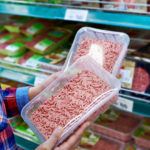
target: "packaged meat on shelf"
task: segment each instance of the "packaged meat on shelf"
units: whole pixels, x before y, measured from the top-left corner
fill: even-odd
[[[133,80],[135,68],[136,63],[133,61],[125,59],[123,62],[121,69],[120,67],[120,72],[118,76],[118,79],[120,79],[122,84],[121,86],[122,88],[126,88],[131,89],[132,87]]]
[[[148,118],[144,119],[143,121],[134,133],[133,136],[134,139],[136,144],[141,147],[148,149],[150,149],[150,119]]]
[[[124,150],[125,143],[124,145],[124,143],[120,141],[107,136],[102,135],[100,139],[95,146],[92,147],[91,150]]]
[[[2,54],[8,56],[14,56],[19,55],[25,52],[26,49],[23,43],[16,40],[22,37],[20,34],[14,34],[10,33],[12,34],[5,32],[1,32],[0,35],[0,54]]]
[[[39,70],[43,71],[43,72],[48,70],[52,72],[58,71],[62,69],[63,65],[68,53],[68,49],[66,48],[60,48],[56,50],[55,51],[43,56],[35,53],[31,51],[27,51],[23,54],[18,56],[14,56],[14,57],[0,55],[0,62],[3,63],[14,64],[12,65],[16,66],[18,65],[23,67],[23,69],[25,69],[29,68],[33,70],[34,71],[38,69]]]
[[[107,70],[113,74],[113,75],[117,75],[124,57],[125,57],[127,51],[127,47],[129,43],[129,38],[126,33],[114,32],[110,31],[102,30],[97,29],[88,27],[82,27],[77,33],[71,48],[64,66],[64,69],[66,69],[76,60],[80,57],[85,55],[87,54],[91,56],[101,65]]]
[[[9,122],[15,134],[16,133],[17,133],[22,136],[28,137],[28,138],[33,140],[38,143],[39,143],[39,141],[37,137],[36,136],[28,126],[23,120],[21,117],[22,116],[17,115],[17,116],[10,118],[9,117]]]
[[[30,21],[27,23],[21,26],[20,29],[21,33],[25,34],[27,36],[34,36],[46,31],[50,28],[51,28],[53,24],[57,22],[57,21],[42,19],[32,19],[34,20]]]
[[[99,133],[104,134],[108,136],[110,136],[125,142],[129,142],[132,138],[132,135],[136,127],[140,124],[141,120],[141,117],[139,117],[130,113],[125,113],[115,109],[110,109],[103,114],[96,120],[92,126],[92,130]]]
[[[17,63],[23,66],[35,69],[37,68],[42,69],[56,71],[61,70],[68,53],[68,51],[62,48],[59,49],[55,51],[50,53],[50,54],[42,56],[43,55],[36,54],[33,52],[28,51],[28,53],[27,53],[20,58],[18,59]]]
[[[86,150],[90,149],[94,146],[96,145],[94,144],[98,144],[97,143],[101,137],[100,135],[94,133],[92,130],[89,129],[87,130],[83,133],[81,141],[79,145],[79,149],[88,149]]]
[[[87,131],[86,130],[82,137],[81,141],[78,148],[74,150],[124,150],[124,148],[126,144],[116,139],[114,139],[110,137],[102,135],[101,135],[90,130]]]
[[[123,80],[122,87],[126,89],[121,89],[128,92],[132,95],[132,93],[135,94],[133,93],[137,94],[137,96],[143,95],[144,96],[149,96],[150,90],[149,85],[150,87],[150,73],[149,69],[150,63],[148,59],[146,60],[140,58],[138,59],[134,59],[134,57],[128,57],[124,62],[122,67],[121,67],[119,79],[120,78],[122,82]],[[130,90],[127,91],[126,88]],[[126,67],[125,65],[126,63]],[[130,63],[130,67],[129,65]]]
[[[9,56],[15,56],[23,54],[26,50],[26,48],[24,44],[25,43],[20,42],[16,40],[11,40],[9,41],[8,41],[2,44],[0,44],[0,54],[6,55]]]
[[[22,26],[28,23],[29,22],[34,21],[32,20],[36,20],[34,18],[21,16],[11,16],[7,19],[10,21],[7,21],[4,25],[4,29],[12,33],[20,33],[21,31],[20,30],[21,26]]]
[[[134,143],[129,143],[128,145],[127,143],[124,149],[125,150],[148,150],[148,149],[141,147],[138,146]]]
[[[26,47],[35,52],[39,54],[43,54],[41,55],[48,54],[50,52],[54,51],[55,50],[60,46],[61,46],[68,40],[71,35],[72,31],[64,28],[60,28],[56,27],[58,28],[53,28],[49,29],[46,33],[40,34],[40,35],[35,37],[34,39],[29,42],[26,43]]]
[[[64,127],[64,132],[61,138],[57,144],[59,144],[65,140],[81,123],[88,119],[96,119],[92,115],[97,111],[103,111],[102,108],[105,104],[113,99],[117,96],[120,86],[120,81],[117,79],[104,69],[94,60],[89,56],[84,56],[71,65],[68,70],[64,71],[62,75],[48,86],[45,90],[29,103],[23,109],[21,114],[24,119],[41,141],[45,141],[50,135],[54,129],[58,126]]]
[[[11,34],[7,32],[1,32],[0,35],[0,44],[2,44],[13,39],[15,39],[21,37],[21,35],[17,34],[12,34],[11,32]]]

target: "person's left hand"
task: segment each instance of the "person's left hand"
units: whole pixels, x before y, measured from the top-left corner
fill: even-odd
[[[79,145],[83,132],[87,129],[90,124],[89,122],[86,122],[80,126],[67,140],[60,145],[56,147],[55,146],[55,145],[59,139],[62,133],[63,133],[63,129],[62,128],[58,128],[54,130],[54,131],[48,140],[40,145],[36,150],[73,150]]]
[[[43,82],[38,86],[33,87],[29,88],[28,97],[29,95],[29,100],[31,100],[37,95],[41,92],[52,82],[58,77],[61,72],[58,72],[52,75]]]

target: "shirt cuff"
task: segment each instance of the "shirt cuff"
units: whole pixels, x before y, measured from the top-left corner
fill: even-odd
[[[21,112],[22,108],[29,102],[28,92],[30,87],[20,87],[22,88],[17,88],[16,95],[16,100],[19,111]]]

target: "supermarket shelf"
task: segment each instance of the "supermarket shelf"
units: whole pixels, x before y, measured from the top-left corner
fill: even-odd
[[[81,9],[65,8],[65,5],[63,8],[63,5],[48,5],[48,6],[41,3],[34,5],[26,3],[13,3],[9,2],[5,3],[1,1],[0,2],[0,13],[17,15],[21,15],[28,16],[44,18],[51,19],[71,20],[73,19],[75,21],[79,21],[91,23],[101,24],[119,26],[128,27],[144,29],[150,29],[150,25],[149,27],[150,21],[150,17],[146,15],[134,14],[121,13],[113,12],[108,12],[92,10]],[[68,10],[74,11],[76,13],[70,13],[74,15],[72,16],[71,14],[71,17]],[[78,10],[83,11],[79,13],[80,12]]]
[[[36,149],[36,148],[39,144],[34,141],[31,139],[25,136],[23,136],[17,133],[14,133],[15,135],[16,142],[19,147],[26,150],[32,150]]]
[[[36,74],[28,73],[21,71],[16,71],[16,70],[3,67],[0,66],[0,77],[4,78],[18,82],[19,82],[30,85],[35,85],[39,84],[39,82],[44,80],[47,76],[46,75]]]
[[[133,113],[147,117],[150,117],[150,110],[149,112],[150,108],[150,101],[149,103],[141,101],[136,99],[131,99],[133,98],[129,96],[129,98],[127,95],[119,94],[119,97],[117,102],[114,106],[122,110],[128,111]]]

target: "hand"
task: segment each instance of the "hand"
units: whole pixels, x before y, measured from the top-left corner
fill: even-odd
[[[48,78],[41,84],[40,85],[35,87],[31,87],[29,90],[28,97],[29,95],[29,100],[31,100],[37,95],[41,92],[52,82],[56,79],[61,72],[58,72],[52,75]]]
[[[62,133],[63,133],[63,129],[61,128],[60,127],[55,130],[54,131],[49,139],[38,147],[36,150],[54,150],[52,149],[57,150],[72,150],[76,147],[80,140],[84,131],[87,129],[90,124],[91,123],[87,122],[85,123],[75,132],[74,132],[70,138],[59,146],[55,148],[54,147],[57,142],[59,139]]]

